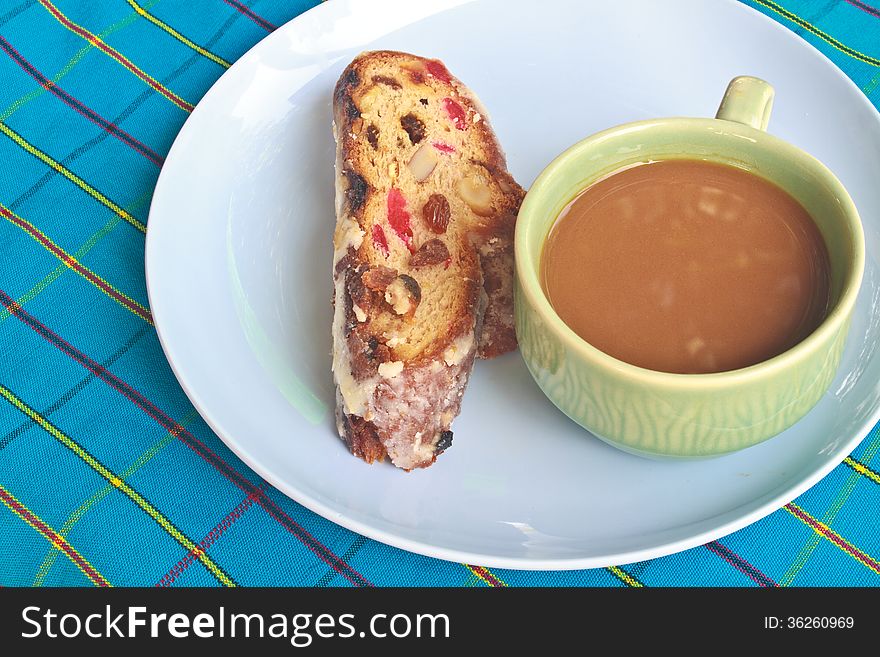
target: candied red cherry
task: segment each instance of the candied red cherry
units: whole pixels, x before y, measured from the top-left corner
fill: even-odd
[[[411,252],[413,248],[412,243],[413,235],[410,223],[410,215],[406,208],[406,201],[401,191],[395,188],[390,188],[387,199],[387,206],[388,222],[391,227],[404,243]]]
[[[443,63],[437,60],[429,60],[425,66],[428,73],[440,81],[447,84],[451,82],[451,75]]]
[[[375,246],[386,258],[389,256],[390,252],[386,237],[381,226],[375,224],[372,229],[372,238]]]
[[[447,97],[442,100],[442,104],[450,119],[455,127],[460,130],[464,130],[467,129],[467,122],[465,110],[463,109],[461,105],[451,98]]]

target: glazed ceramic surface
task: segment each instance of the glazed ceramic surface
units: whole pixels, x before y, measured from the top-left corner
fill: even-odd
[[[528,192],[518,218],[516,240],[516,327],[522,354],[534,378],[553,403],[576,422],[608,442],[630,452],[659,457],[703,457],[720,455],[755,445],[790,427],[814,406],[832,383],[843,351],[864,268],[864,237],[858,213],[849,195],[831,171],[813,157],[756,128],[767,126],[772,89],[762,80],[741,77],[730,84],[718,115],[735,116],[754,125],[729,120],[675,118],[637,122],[605,130],[572,146],[545,169]],[[556,314],[539,285],[544,241],[563,208],[586,187],[620,169],[646,162],[678,158],[696,159],[736,166],[773,181],[799,201],[814,216],[829,250],[832,277],[832,311],[816,331],[794,348],[768,361],[736,371],[705,375],[685,375],[654,372],[612,358],[582,340]]]
[[[274,32],[238,61],[207,94],[183,128],[168,157],[155,192],[149,220],[146,260],[151,307],[164,350],[183,388],[208,423],[236,454],[271,484],[322,516],[378,540],[435,557],[493,566],[540,569],[595,567],[656,557],[712,540],[754,521],[789,501],[834,468],[876,422],[880,391],[880,185],[880,122],[874,108],[838,69],[791,32],[734,0],[513,3],[506,1],[330,1]],[[776,438],[733,455],[702,461],[657,462],[629,455],[587,435],[540,392],[518,353],[476,365],[455,429],[455,444],[428,470],[406,474],[386,465],[368,466],[349,455],[334,431],[330,346],[334,144],[330,129],[331,90],[340,72],[357,53],[366,48],[397,48],[440,58],[484,100],[517,180],[526,188],[556,155],[590,134],[621,123],[664,116],[712,116],[729,79],[745,72],[770,80],[778,92],[769,131],[825,161],[850,191],[864,221],[868,255],[866,272],[840,369],[828,392],[803,420]]]

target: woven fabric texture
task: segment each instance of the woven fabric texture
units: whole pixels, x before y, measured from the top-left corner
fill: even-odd
[[[203,422],[178,386],[156,338],[145,290],[143,252],[149,203],[166,152],[195,104],[231,63],[267,34],[317,3],[303,0],[0,0],[0,586],[204,586],[267,585],[342,586],[543,586],[547,585],[640,586],[689,585],[741,586],[880,585],[880,432],[877,428],[824,480],[789,505],[733,535],[672,556],[613,568],[564,572],[517,572],[429,559],[369,540],[317,516],[268,486],[225,447]],[[880,101],[880,4],[875,0],[749,0],[745,1],[822,50],[877,105]]]

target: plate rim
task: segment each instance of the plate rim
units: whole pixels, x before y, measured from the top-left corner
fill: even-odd
[[[162,327],[161,314],[154,311],[154,287],[151,281],[151,254],[155,252],[148,218],[144,252],[144,268],[147,297],[154,321],[154,326],[164,356],[187,398],[215,435],[248,467],[284,495],[325,519],[349,530],[376,541],[423,556],[454,562],[525,571],[562,571],[612,567],[667,556],[717,540],[754,523],[783,507],[818,483],[843,461],[865,438],[880,420],[880,403],[848,440],[840,442],[822,465],[796,483],[784,489],[750,511],[719,525],[690,536],[648,547],[599,556],[551,558],[508,557],[450,548],[404,537],[372,526],[350,517],[311,497],[273,474],[258,461],[250,456],[245,446],[232,437],[224,434],[210,412],[201,402],[198,394],[171,355],[173,350]],[[276,38],[321,12],[331,14],[347,0],[329,0],[321,3],[298,15],[258,41],[237,59],[207,90],[175,136],[157,180],[147,216],[151,216],[168,178],[166,166],[181,147],[182,137],[192,128],[193,118],[198,116],[199,106],[212,97],[224,79],[242,61],[272,38]],[[811,43],[777,21],[739,0],[721,0],[727,5],[757,16],[787,38],[798,40],[810,49],[819,60],[856,93],[856,97],[870,110],[880,131],[880,113],[851,78]],[[436,0],[436,10],[425,19],[464,4],[459,0]],[[724,515],[736,512],[734,508],[725,511]],[[465,0],[469,4],[479,0]]]

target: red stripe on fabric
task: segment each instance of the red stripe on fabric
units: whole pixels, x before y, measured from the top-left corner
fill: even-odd
[[[164,159],[144,144],[114,124],[107,121],[47,78],[31,64],[0,34],[0,49],[4,50],[18,65],[44,88],[80,114],[135,150],[158,166],[162,166]]]
[[[493,575],[493,573],[484,567],[471,565],[470,567],[472,571],[488,583],[493,587],[503,587],[506,585]]]
[[[69,543],[13,497],[0,486],[0,497],[13,509],[35,527],[59,549],[63,551],[68,557],[78,565],[97,586],[109,587],[109,582],[99,573],[72,548]]]
[[[120,293],[90,270],[86,268],[70,256],[36,228],[4,207],[0,204],[0,215],[6,218],[24,230],[60,259],[67,266],[74,270],[121,304],[148,322],[152,324],[152,318],[150,312],[145,308],[135,303]]]
[[[880,564],[862,551],[847,542],[831,530],[813,518],[799,507],[793,503],[789,503],[785,508],[788,510],[819,533],[846,552],[869,567],[876,572],[880,574]]]
[[[364,576],[338,557],[303,527],[289,516],[267,494],[248,480],[184,427],[172,419],[137,391],[101,365],[71,345],[27,312],[4,291],[0,289],[0,302],[13,314],[51,344],[58,348],[122,394],[211,465],[232,483],[246,493],[254,495],[258,504],[272,517],[297,538],[320,559],[356,586],[373,586]]]
[[[849,4],[856,7],[869,14],[876,17],[880,18],[880,10],[877,9],[857,0],[844,0]]]
[[[72,22],[63,14],[48,0],[38,0],[60,22],[66,27],[96,47],[121,64],[156,91],[187,112],[191,112],[195,107],[160,84],[138,68],[133,62],[117,51],[106,44],[96,36]]]
[[[777,583],[749,562],[726,546],[717,541],[712,541],[704,546],[714,553],[760,586],[763,587],[779,587]]]
[[[222,0],[227,4],[246,16],[265,30],[270,32],[278,28],[276,26],[256,14],[246,6],[235,0]]]
[[[245,499],[219,522],[199,544],[201,551],[206,552],[239,517],[257,500],[253,494],[248,494]],[[154,587],[169,587],[198,557],[194,550],[185,555]]]

